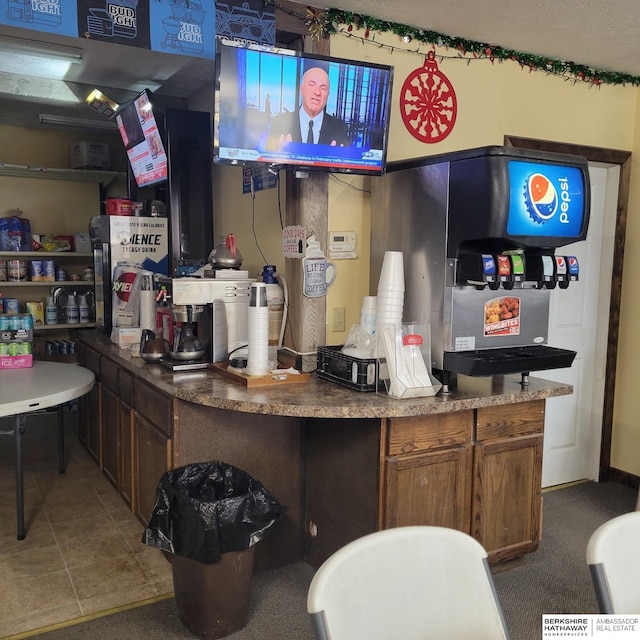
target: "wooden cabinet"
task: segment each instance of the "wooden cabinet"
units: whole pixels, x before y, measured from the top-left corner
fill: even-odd
[[[384,509],[382,523],[383,528],[413,525],[432,525],[450,527],[466,532],[470,531],[470,520],[471,480],[473,411],[468,411],[425,417],[390,419],[388,431]]]
[[[120,392],[119,415],[119,457],[118,461],[119,473],[119,492],[123,499],[134,512],[135,509],[133,487],[134,487],[133,464],[134,438],[133,440],[134,411],[132,406],[133,398],[133,376],[122,368],[119,372],[119,388]]]
[[[118,488],[118,438],[120,405],[118,397],[107,385],[102,384],[102,411],[101,420],[102,442],[102,470],[114,487]]]
[[[540,537],[542,500],[541,495],[541,480],[544,414],[545,402],[540,401],[478,409],[476,421],[476,443],[474,447],[473,477],[472,534],[487,550],[491,563],[514,558],[534,550],[539,546]]]
[[[163,473],[172,467],[173,404],[173,399],[155,388],[136,378],[133,385],[134,418],[133,427],[134,445],[133,449],[134,499],[134,512],[142,523],[146,525],[152,512],[158,483]]]
[[[96,382],[88,394],[82,397],[79,402],[79,418],[78,422],[79,428],[79,439],[96,462],[101,466],[101,402],[100,363],[101,356],[94,350],[79,343],[77,353],[78,363],[92,371],[96,377]]]
[[[172,466],[172,443],[174,416],[173,399],[133,375],[108,357],[100,356],[81,342],[78,353],[79,364],[87,366],[96,374],[97,381],[91,392],[81,399],[79,406],[79,423],[86,426],[80,428],[80,439],[124,500],[143,523],[147,523],[154,504],[157,485],[162,474]]]
[[[118,474],[119,422],[118,366],[112,360],[102,357],[101,362],[102,406],[100,425],[101,425],[102,469],[104,474],[114,486],[118,488],[119,472]]]
[[[171,441],[166,434],[157,429],[137,411],[134,416],[134,472],[135,482],[134,486],[135,496],[134,500],[135,508],[135,513],[140,521],[146,525],[152,513],[158,483],[163,473],[171,467]]]
[[[472,411],[413,418],[389,419],[383,487],[385,494],[381,526],[434,525],[454,528],[471,534],[484,546],[492,563],[514,558],[536,549],[540,540],[541,512],[541,478],[544,416],[544,400],[482,408]]]

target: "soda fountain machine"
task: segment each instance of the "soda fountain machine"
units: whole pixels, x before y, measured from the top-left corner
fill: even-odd
[[[372,181],[371,248],[371,289],[374,293],[385,250],[404,252],[405,285],[404,321],[430,324],[432,369],[446,391],[454,385],[457,375],[484,376],[520,373],[525,385],[530,371],[570,367],[577,352],[548,345],[550,291],[555,288],[564,289],[579,279],[579,264],[569,250],[556,251],[586,238],[590,207],[590,188],[587,162],[583,157],[493,146],[389,164],[385,176]]]

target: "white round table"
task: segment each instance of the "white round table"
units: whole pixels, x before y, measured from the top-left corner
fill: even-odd
[[[14,427],[9,431],[1,431],[0,435],[15,435],[16,463],[17,539],[21,540],[25,538],[24,519],[23,467],[22,456],[22,437],[25,425],[25,415],[30,412],[59,405],[58,418],[59,452],[60,473],[64,473],[64,448],[62,404],[79,397],[90,391],[94,383],[94,374],[88,369],[77,365],[45,361],[35,361],[31,368],[17,369],[0,369],[0,417],[15,416]]]

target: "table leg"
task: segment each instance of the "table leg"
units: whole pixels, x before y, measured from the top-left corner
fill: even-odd
[[[66,469],[65,459],[64,440],[64,410],[63,405],[58,405],[58,447],[59,469],[59,474],[64,474]]]
[[[17,539],[22,541],[25,537],[24,514],[23,468],[22,443],[22,437],[24,433],[25,414],[16,414],[15,419],[14,434],[15,440],[16,462],[16,497],[17,519]]]

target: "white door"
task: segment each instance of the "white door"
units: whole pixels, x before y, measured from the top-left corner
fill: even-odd
[[[573,384],[573,395],[547,399],[546,406],[542,485],[546,487],[582,479],[594,479],[598,477],[605,375],[605,362],[608,328],[610,291],[619,167],[610,167],[590,165],[591,197],[591,213],[588,233],[585,241],[557,249],[556,254],[577,256],[580,268],[579,283],[572,283],[567,290],[555,289],[551,295],[548,345],[576,351],[577,355],[571,368],[537,372],[535,376]]]

